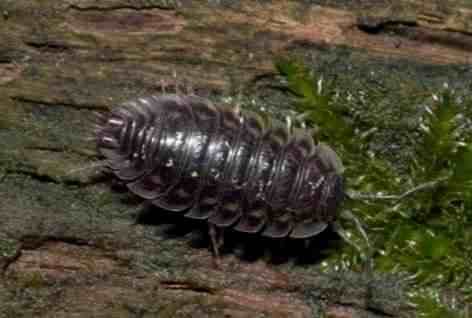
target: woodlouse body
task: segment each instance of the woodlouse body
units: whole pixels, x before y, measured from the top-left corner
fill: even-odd
[[[127,187],[134,193],[160,207],[172,211],[186,211],[184,216],[205,220],[219,228],[232,227],[237,231],[255,233],[274,238],[290,237],[295,238],[308,238],[321,232],[336,219],[338,206],[344,195],[340,161],[332,149],[323,143],[316,144],[309,132],[299,129],[292,132],[283,124],[277,121],[266,122],[256,114],[248,112],[240,113],[226,108],[216,107],[209,101],[195,95],[181,95],[166,94],[137,99],[114,109],[100,119],[96,136],[98,151],[109,161],[109,166],[117,177],[127,183]]]

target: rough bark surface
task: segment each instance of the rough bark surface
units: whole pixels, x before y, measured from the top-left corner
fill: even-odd
[[[333,1],[331,6],[300,1],[267,1],[47,0],[2,0],[0,6],[0,174],[0,317],[119,317],[317,317],[323,314],[328,317],[413,317],[412,308],[407,305],[404,287],[393,279],[379,275],[347,272],[319,273],[314,264],[301,266],[290,261],[273,264],[262,257],[249,261],[232,252],[224,256],[221,268],[213,268],[211,253],[192,231],[170,230],[161,217],[133,225],[134,198],[110,187],[109,178],[89,166],[95,162],[94,152],[84,139],[91,110],[109,108],[128,98],[160,89],[160,79],[172,84],[174,71],[200,92],[224,93],[273,72],[273,59],[297,49],[342,46],[358,49],[364,54],[420,61],[428,64],[469,63],[471,54],[472,10],[460,2],[428,1]]]

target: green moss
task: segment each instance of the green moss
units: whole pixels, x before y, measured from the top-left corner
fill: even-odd
[[[47,286],[47,281],[43,278],[39,272],[33,272],[29,273],[22,273],[21,276],[16,277],[16,281],[15,281],[17,288],[22,289],[34,288],[32,289],[41,288]]]
[[[417,306],[420,317],[435,318],[469,318],[469,310],[468,305],[464,306],[464,309],[458,309],[457,304],[453,305],[449,305],[440,300],[440,296],[437,292],[430,290],[424,290],[420,293],[414,293],[412,297]]]
[[[9,259],[13,258],[16,254],[17,253],[19,244],[16,240],[11,239],[0,236],[0,260],[5,259]]]
[[[386,90],[377,81],[354,93],[344,92],[343,87],[352,91],[352,85],[338,85],[343,82],[315,76],[301,61],[281,60],[276,65],[286,82],[286,89],[295,96],[299,111],[308,112],[312,123],[320,128],[319,138],[326,140],[335,146],[347,168],[346,174],[349,191],[371,192],[368,200],[347,202],[343,208],[351,210],[368,225],[370,238],[374,245],[376,270],[410,275],[414,281],[413,290],[424,288],[435,288],[438,293],[445,288],[453,288],[467,299],[472,299],[470,271],[472,256],[472,211],[471,207],[472,189],[472,156],[470,107],[472,100],[467,99],[467,81],[460,87],[450,88],[446,82],[443,86],[431,85],[423,88],[423,93],[418,97],[411,83],[402,84],[407,88],[402,94]],[[341,253],[330,258],[341,267],[358,268],[362,261],[352,248],[346,246]],[[428,317],[438,317],[429,308],[425,301],[420,309]],[[396,108],[389,108],[389,99],[385,97],[391,94],[396,97]],[[392,152],[393,145],[396,155],[385,156],[386,150]],[[353,230],[353,240],[363,244]],[[417,189],[406,195],[389,195],[407,193],[411,189]],[[372,135],[382,137],[373,140]],[[410,116],[413,121],[404,120]]]

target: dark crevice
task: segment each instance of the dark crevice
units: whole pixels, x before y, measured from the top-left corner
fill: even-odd
[[[95,11],[104,12],[120,10],[126,10],[143,11],[156,9],[163,10],[175,10],[177,6],[175,4],[174,6],[170,5],[166,6],[167,5],[146,5],[140,6],[126,5],[108,6],[110,7],[91,6],[83,7],[73,4],[69,6],[69,10],[70,9],[78,11]]]
[[[29,41],[31,42],[25,42],[26,45],[35,49],[42,52],[57,53],[61,53],[72,50],[70,49],[72,48],[64,44],[55,42],[33,42]]]
[[[397,315],[387,313],[376,308],[364,307],[351,303],[341,303],[335,302],[330,304],[330,306],[333,306],[339,308],[343,308],[354,309],[358,315],[363,317],[366,315],[369,317],[384,317],[388,318],[393,317],[397,317]]]
[[[374,314],[375,316],[384,317],[396,317],[396,315],[395,314],[386,312],[378,308],[373,307],[368,305],[364,307],[358,304],[350,302],[341,302],[336,301],[329,304],[332,305],[342,307],[346,307],[355,309]]]
[[[395,315],[388,313],[385,312],[378,308],[370,307],[372,306],[367,306],[366,310],[378,316],[385,317],[395,317]]]
[[[429,43],[437,45],[442,45],[446,47],[454,48],[469,52],[472,48],[471,33],[457,31],[432,29],[420,26],[415,22],[409,21],[395,21],[397,20],[380,21],[377,19],[370,19],[367,18],[358,20],[357,28],[366,33],[372,35],[381,35],[398,36],[413,41],[423,43]]]
[[[58,153],[62,153],[69,152],[69,150],[64,147],[60,147],[42,146],[28,146],[24,147],[25,150],[29,150],[44,151]]]
[[[378,34],[395,32],[396,29],[399,32],[406,27],[410,29],[418,27],[418,25],[416,22],[396,20],[379,21],[375,19],[374,20],[366,19],[362,19],[358,21],[357,28],[362,31],[368,34]]]
[[[5,275],[10,265],[17,261],[20,257],[22,253],[22,249],[20,248],[18,248],[15,252],[15,254],[9,257],[5,258],[1,268],[0,277]]]

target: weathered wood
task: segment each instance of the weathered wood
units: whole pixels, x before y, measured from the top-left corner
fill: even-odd
[[[371,55],[415,60],[433,64],[470,62],[472,10],[457,2],[442,6],[431,2],[402,0],[390,5],[355,8],[341,1],[335,6],[309,5],[301,1],[241,1],[65,0],[16,0],[0,2],[0,141],[0,266],[2,273],[0,284],[0,317],[24,316],[51,317],[89,316],[230,317],[314,317],[324,312],[328,317],[406,317],[414,315],[405,300],[405,287],[384,276],[340,272],[322,275],[312,266],[303,267],[287,262],[281,265],[269,264],[263,258],[256,262],[245,262],[237,255],[224,255],[222,269],[212,268],[211,253],[205,248],[195,248],[190,234],[172,237],[156,231],[164,226],[132,225],[134,205],[124,202],[127,195],[111,190],[105,178],[94,167],[94,150],[84,139],[89,132],[86,126],[92,109],[106,109],[130,97],[159,90],[163,78],[168,85],[174,82],[173,73],[202,93],[227,93],[246,85],[259,76],[273,72],[273,58],[298,50],[311,53],[312,46],[326,47],[343,46],[360,49]]]

